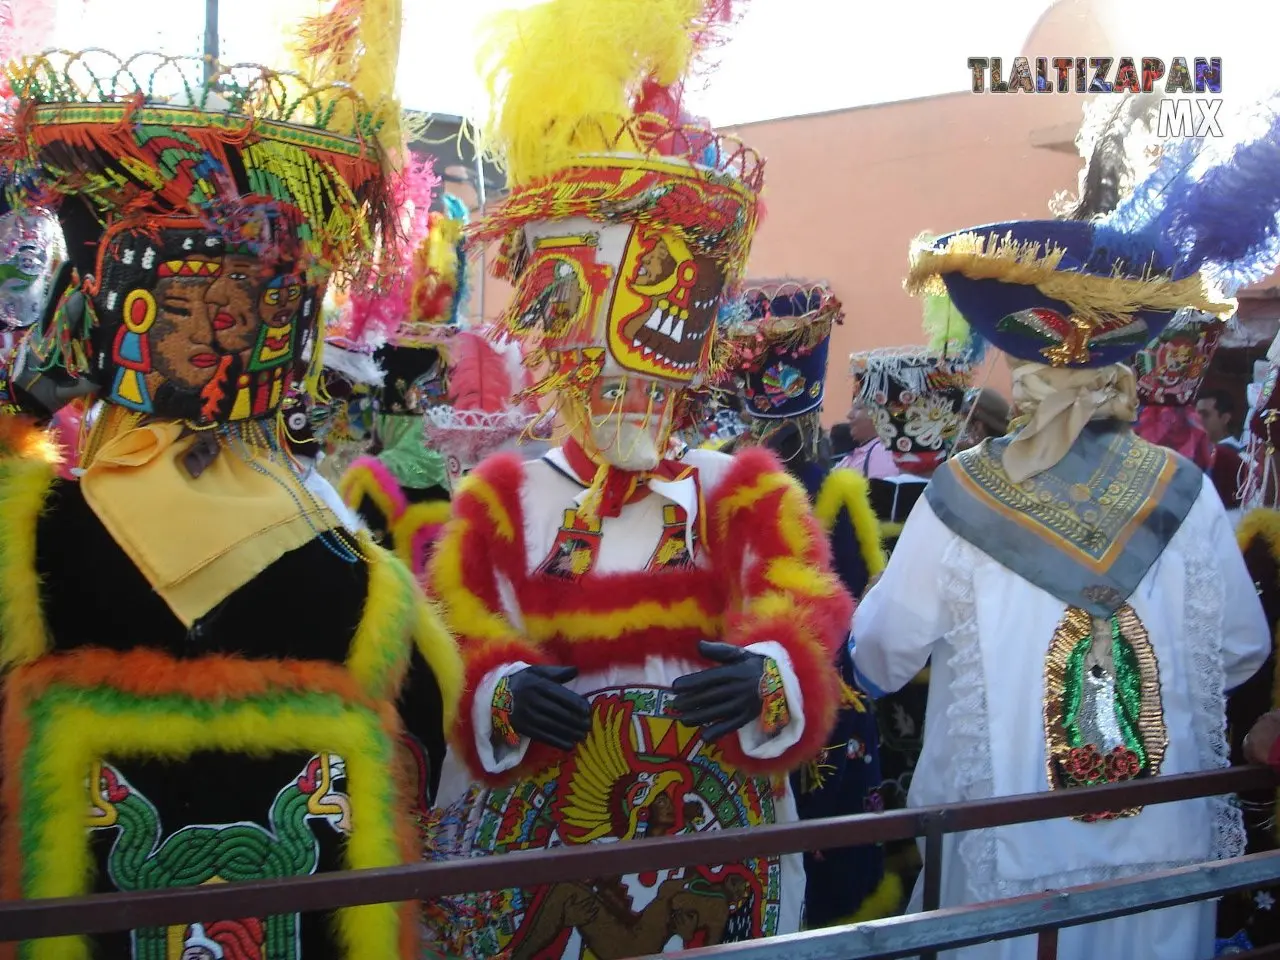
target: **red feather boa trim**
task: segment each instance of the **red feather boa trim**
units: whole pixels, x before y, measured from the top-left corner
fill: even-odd
[[[482,767],[476,745],[476,728],[473,722],[473,708],[476,690],[487,674],[507,664],[522,661],[539,666],[548,662],[544,655],[532,645],[513,640],[508,642],[486,644],[483,648],[467,656],[464,677],[464,690],[456,723],[450,737],[452,747],[463,759],[467,767],[476,778],[491,786],[497,786],[514,781],[537,767],[538,759],[532,745],[521,764],[512,770],[496,775],[487,773]]]

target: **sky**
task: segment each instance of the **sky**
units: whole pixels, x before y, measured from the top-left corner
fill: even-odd
[[[967,56],[1016,51],[1050,0],[908,0],[888,3],[865,0],[750,0],[732,40],[720,55],[717,71],[690,93],[689,108],[719,124],[732,124],[899,100],[967,89]],[[439,113],[473,115],[482,101],[474,63],[477,25],[493,10],[530,4],[528,0],[402,0],[405,13],[398,91],[404,106]],[[99,46],[121,54],[144,49],[201,53],[205,0],[59,0],[59,47]],[[315,8],[317,0],[219,0],[223,59],[279,63],[280,29],[297,12]]]
[[[721,126],[895,101],[966,90],[969,83],[969,56],[1016,56],[1050,0],[745,0],[744,15],[714,72],[690,90],[688,108]],[[1262,85],[1273,57],[1267,46],[1280,30],[1280,8],[1253,0],[1162,0],[1155,4],[1100,2],[1093,16],[1113,35],[1142,45],[1132,50],[1026,51],[1034,55],[1224,56],[1225,89],[1236,92]],[[484,105],[475,67],[478,27],[486,15],[498,9],[529,5],[539,0],[402,0],[405,16],[397,87],[403,105],[433,113],[476,115]],[[54,0],[58,5],[58,45],[75,49],[93,45],[121,53],[149,50],[201,53],[205,0]],[[280,64],[285,26],[320,8],[322,0],[220,0],[222,60]]]

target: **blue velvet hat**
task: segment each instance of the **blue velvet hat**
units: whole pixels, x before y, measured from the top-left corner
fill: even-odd
[[[939,292],[939,279],[956,308],[979,335],[1015,358],[1059,367],[1088,368],[1123,362],[1162,332],[1180,308],[1189,306],[1211,313],[1228,316],[1234,304],[1214,291],[1187,263],[1155,247],[1136,251],[1113,244],[1099,223],[1061,220],[1033,220],[990,224],[930,239],[918,239],[912,248],[907,287],[914,293]]]
[[[1226,320],[1235,309],[1234,292],[1271,275],[1280,261],[1280,94],[1271,94],[1264,102],[1242,105],[1232,122],[1224,121],[1228,136],[1175,138],[1164,144],[1156,167],[1106,215],[1087,220],[1012,221],[976,227],[913,243],[905,286],[914,294],[946,293],[975,331],[1018,359],[1070,368],[1090,368],[1124,361],[1160,335],[1180,309],[1189,308]]]
[[[823,403],[832,324],[843,323],[842,306],[826,282],[788,279],[747,281],[740,299],[744,309],[721,326],[721,335],[733,352],[738,392],[748,413],[754,418],[772,420],[793,418],[819,411]]]

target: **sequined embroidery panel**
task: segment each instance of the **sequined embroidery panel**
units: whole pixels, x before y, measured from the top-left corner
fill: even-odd
[[[1073,553],[1080,562],[1105,569],[1108,554],[1125,543],[1124,533],[1135,526],[1155,504],[1169,481],[1175,461],[1163,448],[1136,441],[1130,434],[1118,433],[1110,435],[1094,470],[1086,477],[1070,477],[1056,471],[1046,471],[1021,483],[1013,483],[1003,469],[1004,443],[989,443],[956,460],[972,491],[980,494],[996,509],[1038,529],[1059,547]]]
[[[1133,608],[1125,604],[1109,619],[1096,618],[1078,607],[1068,608],[1054,635],[1046,660],[1044,715],[1047,775],[1051,790],[1070,789],[1158,776],[1168,742],[1162,707],[1159,666],[1146,631]],[[1077,816],[1083,822],[1105,821],[1141,813],[1141,807]]]

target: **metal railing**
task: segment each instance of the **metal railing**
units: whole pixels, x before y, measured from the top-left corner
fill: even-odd
[[[1198,865],[1126,879],[1025,896],[991,903],[943,909],[932,912],[745,943],[689,950],[681,954],[682,960],[776,960],[888,960],[1032,934],[1038,936],[1037,960],[1056,960],[1058,932],[1061,928],[1127,916],[1149,910],[1172,907],[1276,881],[1280,876],[1280,850],[1226,861]],[[1280,956],[1279,946],[1250,952],[1254,956]]]
[[[1263,767],[1236,767],[1213,772],[1170,776],[1076,790],[1059,791],[932,807],[580,847],[566,847],[381,869],[340,872],[280,880],[230,883],[180,889],[0,903],[0,942],[280,914],[325,911],[347,906],[434,898],[508,888],[516,876],[523,887],[770,856],[800,851],[851,847],[924,836],[924,910],[938,909],[942,874],[942,841],[945,834],[1225,794],[1274,789],[1276,775]],[[898,957],[936,949],[925,944],[901,951],[884,940],[889,931],[908,929],[902,924],[934,924],[937,917],[958,915],[948,911],[796,936],[826,952],[828,940],[842,953],[816,952],[812,957]],[[1280,862],[1267,855],[1174,872],[1231,883],[1255,869],[1280,873]],[[790,937],[714,949],[747,951],[754,957],[787,955],[788,960],[800,960]],[[1096,897],[1087,889],[1030,898],[1031,903],[1105,904],[1106,893]],[[1060,907],[1067,925],[1101,919],[1102,913],[1086,915]],[[1266,864],[1226,874],[1222,870],[1245,862]],[[859,948],[855,936],[873,938]],[[1120,883],[1127,888],[1147,878]],[[959,912],[996,908],[964,907]],[[1207,891],[1189,899],[1217,895]]]

